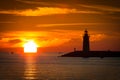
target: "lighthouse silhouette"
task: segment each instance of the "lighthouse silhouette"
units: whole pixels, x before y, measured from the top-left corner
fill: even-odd
[[[83,42],[83,52],[89,52],[90,50],[90,48],[89,45],[90,47],[89,42],[89,38],[88,31],[86,30],[84,31]]]

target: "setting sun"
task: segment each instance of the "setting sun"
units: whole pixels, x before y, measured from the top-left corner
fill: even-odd
[[[37,53],[37,46],[35,42],[33,41],[28,41],[28,42],[24,44],[24,52],[27,53]]]

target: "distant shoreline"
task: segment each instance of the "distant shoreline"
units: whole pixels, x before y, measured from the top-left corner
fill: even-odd
[[[85,58],[90,57],[102,57],[100,58],[109,57],[120,57],[120,51],[90,51],[86,52],[82,51],[73,51],[75,52],[71,52],[61,55],[61,57],[87,57]]]

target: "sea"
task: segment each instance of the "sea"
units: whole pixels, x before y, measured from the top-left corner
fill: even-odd
[[[2,56],[0,53],[0,80],[120,80],[120,58],[118,57],[114,58],[110,57],[101,58],[97,57],[91,58],[71,57],[66,57],[48,56],[26,56],[14,54],[3,54],[2,52]]]

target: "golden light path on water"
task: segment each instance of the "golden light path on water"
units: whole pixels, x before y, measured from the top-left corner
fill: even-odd
[[[26,60],[25,67],[24,76],[25,80],[35,80],[37,75],[37,71],[35,61],[35,56],[26,56]]]

